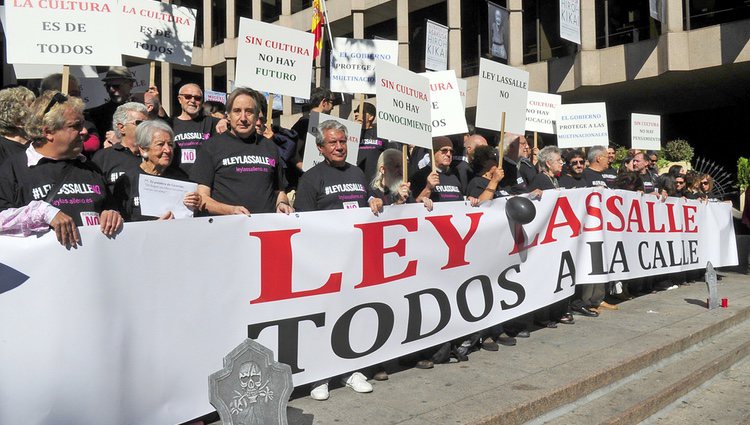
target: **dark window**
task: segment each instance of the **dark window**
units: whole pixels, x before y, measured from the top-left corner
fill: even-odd
[[[235,35],[237,35],[239,31],[239,21],[240,17],[252,19],[252,1],[244,0],[235,0]]]
[[[226,4],[225,0],[212,0],[212,45],[215,46],[222,43],[227,36],[226,19]]]
[[[447,25],[447,4],[445,2],[426,7],[409,13],[409,29],[410,33],[409,44],[409,67],[412,72],[424,72],[425,68],[424,64],[426,43],[426,20],[428,19],[443,25]]]
[[[276,21],[281,14],[282,10],[282,0],[262,0],[261,5],[261,20],[264,22],[272,22]]]
[[[684,0],[684,16],[690,17],[684,20],[684,28],[688,30],[695,29],[718,24],[746,19],[750,18],[750,0]]]
[[[636,42],[657,37],[660,33],[661,24],[650,16],[649,0],[634,0],[628,1],[606,0],[596,3],[596,48],[602,48]]]
[[[312,6],[312,0],[291,0],[291,13],[296,13],[301,11]]]

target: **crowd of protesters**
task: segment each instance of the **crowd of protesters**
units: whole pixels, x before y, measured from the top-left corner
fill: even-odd
[[[303,173],[304,142],[309,118],[305,116],[289,130],[268,124],[265,96],[249,88],[236,88],[228,97],[227,104],[203,102],[203,92],[197,84],[184,84],[177,94],[181,112],[170,118],[161,107],[158,90],[153,86],[138,102],[130,92],[135,79],[124,67],[112,67],[103,80],[111,99],[103,105],[85,111],[77,81],[71,79],[67,95],[61,93],[61,75],[52,75],[42,82],[38,96],[24,86],[0,90],[0,230],[4,234],[22,236],[53,230],[61,244],[71,249],[80,243],[79,226],[98,224],[105,235],[115,235],[127,221],[173,219],[169,211],[158,217],[145,216],[140,211],[139,178],[144,174],[197,183],[197,191],[185,194],[183,204],[197,215],[221,215],[368,208],[377,216],[385,206],[420,202],[430,211],[435,202],[467,200],[474,205],[496,198],[527,194],[538,199],[547,190],[598,187],[639,191],[656,196],[707,200],[712,198],[712,176],[694,172],[677,165],[659,176],[652,152],[630,151],[618,171],[613,168],[615,148],[602,146],[562,150],[554,146],[532,147],[524,135],[507,135],[501,161],[496,142],[473,131],[461,136],[433,138],[433,150],[378,138],[375,106],[367,102],[354,116],[363,124],[357,166],[347,163],[347,128],[333,119],[317,125],[316,146],[324,160]],[[648,279],[577,286],[575,296],[511,321],[411,356],[416,367],[427,369],[438,363],[467,360],[470,352],[480,349],[497,351],[500,345],[513,346],[517,337],[528,337],[533,327],[555,328],[560,324],[575,324],[574,314],[595,318],[605,310],[617,310],[617,301],[696,279],[695,272]],[[312,112],[330,113],[334,105],[334,95],[327,89],[315,88],[308,104]],[[372,392],[364,371],[345,376],[342,383],[358,392]],[[328,398],[328,380],[312,385],[311,397],[320,401]],[[388,380],[389,364],[380,364],[373,370],[375,380]]]

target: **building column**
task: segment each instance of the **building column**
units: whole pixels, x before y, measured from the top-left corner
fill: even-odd
[[[213,44],[212,39],[212,0],[203,0],[203,50],[210,50]]]
[[[522,0],[508,0],[508,8],[510,12],[509,21],[509,34],[510,34],[508,42],[508,64],[515,67],[523,66],[523,11]]]
[[[213,84],[213,71],[211,66],[204,66],[203,69],[203,89],[206,90],[212,90],[213,88],[212,84]]]
[[[595,0],[580,0],[581,46],[581,50],[596,50],[596,23]]]
[[[235,0],[226,0],[226,38],[229,39],[236,38],[236,33],[237,29],[235,27],[236,10],[235,5]]]
[[[166,62],[161,62],[161,79],[160,96],[162,105],[165,110],[167,114],[171,116],[172,97],[172,68],[170,63]]]
[[[261,20],[262,20],[262,0],[252,0],[252,19]]]
[[[447,24],[449,28],[448,43],[449,54],[448,61],[448,69],[453,69],[459,79],[462,75],[462,60],[461,56],[462,50],[461,25],[461,0],[448,0],[447,9],[447,18],[448,16]]]
[[[601,68],[599,51],[596,50],[596,29],[595,0],[580,0],[580,19],[581,42],[578,52],[575,57],[574,68],[574,86],[577,87],[601,84]]]
[[[397,35],[397,39],[399,43],[399,52],[398,63],[402,68],[409,69],[409,15],[408,0],[397,0],[396,9]]]
[[[662,23],[662,33],[681,32],[683,31],[683,0],[662,0],[665,8],[665,16]]]
[[[351,10],[353,25],[353,38],[358,39],[364,39],[364,8],[365,10],[364,0],[351,0]]]

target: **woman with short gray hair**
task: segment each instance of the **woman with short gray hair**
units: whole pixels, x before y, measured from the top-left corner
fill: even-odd
[[[139,150],[142,161],[139,166],[128,169],[115,183],[114,194],[123,218],[127,221],[161,220],[174,218],[173,211],[168,211],[159,217],[142,215],[141,211],[139,185],[141,175],[151,175],[176,180],[187,181],[188,177],[179,167],[170,167],[174,154],[174,134],[171,128],[165,123],[159,120],[145,121],[137,126],[135,136],[135,144]],[[183,203],[189,210],[200,210],[202,203],[202,198],[196,191],[184,194]]]
[[[29,107],[35,99],[34,93],[24,87],[14,87],[0,90],[0,164],[6,158],[11,155],[25,150],[28,142],[24,126],[26,120],[29,114]]]
[[[538,165],[540,169],[540,173],[535,176],[531,182],[529,188],[532,192],[537,189],[541,190],[556,189],[560,189],[557,178],[562,171],[563,161],[561,155],[561,151],[555,146],[547,146],[539,151],[538,158]]]

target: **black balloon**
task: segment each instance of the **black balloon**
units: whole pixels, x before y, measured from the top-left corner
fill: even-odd
[[[506,204],[506,214],[510,220],[522,224],[528,224],[535,218],[536,212],[535,206],[528,198],[516,196],[509,199]]]

